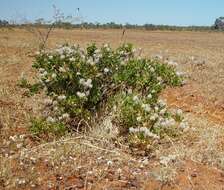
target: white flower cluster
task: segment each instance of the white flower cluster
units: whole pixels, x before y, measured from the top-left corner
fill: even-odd
[[[52,105],[53,102],[52,99],[45,99],[44,102],[44,104],[48,106],[51,105]]]
[[[104,68],[104,73],[107,74],[110,70],[108,68]]]
[[[79,83],[85,87],[86,88],[87,88],[91,89],[93,87],[92,80],[93,79],[88,79],[86,80],[82,78],[79,80]]]
[[[148,128],[144,127],[136,128],[131,127],[130,129],[129,127],[129,132],[133,134],[137,134],[141,133],[145,136],[144,137],[154,138],[155,139],[159,139],[159,136],[151,132]]]
[[[44,100],[45,105],[48,106],[45,108],[49,108],[54,111],[54,115],[52,117],[52,113],[50,116],[49,113],[51,113],[46,110],[45,111],[46,114],[45,114],[47,118],[46,117],[46,121],[50,123],[54,123],[58,121],[65,121],[69,119],[70,117],[71,116],[67,113],[61,112],[63,110],[60,110],[58,106],[61,101],[66,100],[67,97],[64,95],[58,95],[60,96],[56,96],[55,95],[54,100],[53,100],[49,98]]]
[[[83,93],[78,91],[77,93],[76,93],[79,98],[84,98],[88,95],[85,93]]]
[[[95,63],[98,63],[99,61],[102,57],[102,53],[100,49],[96,49],[93,56]]]
[[[174,67],[178,66],[178,63],[172,60],[168,60],[164,62],[168,64],[167,65]]]
[[[135,103],[140,105],[145,114],[141,115],[142,113],[142,111],[140,111],[140,113],[136,119],[139,123],[139,124],[144,122],[147,121],[151,121],[151,122],[155,128],[167,128],[179,126],[181,130],[185,131],[189,128],[187,122],[180,122],[175,120],[174,118],[175,114],[171,116],[170,114],[168,117],[167,113],[168,113],[167,105],[165,101],[161,99],[158,100],[156,104],[152,105],[148,103],[142,103],[138,96],[134,96],[133,99],[133,100]],[[153,136],[149,130],[145,127],[140,127],[142,128],[130,128],[129,131],[131,133],[137,133],[141,132],[145,134],[144,136],[147,137],[151,137]],[[176,114],[180,115],[182,119],[182,116],[183,112],[180,109],[176,111]],[[151,98],[151,97],[152,96],[148,97]]]
[[[39,70],[39,77],[40,79],[45,77],[49,74],[48,73],[45,69],[41,68]]]
[[[147,112],[150,112],[152,110],[150,104],[142,104],[142,108]]]
[[[133,99],[133,101],[137,104],[141,103],[140,102],[140,100],[138,96],[134,96]]]
[[[59,47],[58,49],[54,50],[62,56],[62,57],[60,58],[63,59],[66,57],[63,57],[63,55],[66,56],[64,54],[73,54],[74,53],[74,49],[70,48],[72,47],[65,46],[61,46],[63,47]]]
[[[58,100],[61,101],[66,99],[66,96],[64,95],[60,95],[59,97],[58,95]]]
[[[166,156],[161,156],[160,159],[160,164],[166,166],[167,167],[169,163],[173,162],[177,159],[177,155],[170,155]]]
[[[167,118],[159,117],[159,118],[155,124],[155,127],[160,127],[167,128],[175,126],[176,122],[173,118]]]
[[[93,66],[97,63],[94,62],[94,60],[91,56],[87,61],[87,64],[89,64]]]
[[[185,132],[189,130],[189,126],[188,122],[184,121],[182,121],[179,126],[181,130],[182,128],[183,132]]]

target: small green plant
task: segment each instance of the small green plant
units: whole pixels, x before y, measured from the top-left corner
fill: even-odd
[[[85,50],[77,45],[70,46],[65,44],[54,50],[41,52],[36,56],[36,60],[33,66],[39,72],[38,76],[40,84],[44,87],[45,92],[48,97],[45,101],[45,114],[44,119],[53,125],[60,123],[68,127],[79,127],[81,123],[91,123],[92,119],[105,107],[111,112],[115,106],[117,111],[115,120],[119,125],[122,132],[141,139],[148,138],[154,138],[158,139],[176,129],[182,118],[169,113],[165,102],[159,99],[160,92],[168,86],[177,86],[182,84],[183,79],[176,71],[174,66],[154,60],[142,58],[140,56],[140,51],[134,49],[132,44],[125,44],[114,50],[107,44],[99,48],[95,44],[91,44]],[[21,81],[23,85],[34,91],[36,90],[36,86],[31,86],[25,81]],[[43,131],[44,125],[36,124],[31,128]],[[50,125],[46,125],[47,131]]]
[[[23,77],[22,76],[18,83],[18,87],[19,86],[22,88],[29,88],[30,86],[30,85],[27,79]]]
[[[47,120],[39,119],[33,119],[32,118],[31,123],[30,131],[34,134],[38,136],[45,135],[50,135],[58,137],[65,135],[68,130],[64,124],[62,123],[52,123],[45,121]]]
[[[42,87],[42,85],[40,83],[30,84],[28,80],[25,78],[23,76],[20,80],[19,79],[18,86],[22,87],[20,88],[28,89],[28,92],[25,94],[28,96],[32,96],[37,93],[39,92]]]

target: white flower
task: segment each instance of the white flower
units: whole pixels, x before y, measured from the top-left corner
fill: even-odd
[[[60,58],[61,59],[65,59],[65,55],[61,55]]]
[[[160,164],[161,164],[165,166],[169,166],[167,165],[171,162],[174,162],[176,159],[176,155],[169,155],[165,157],[165,156],[160,157]]]
[[[169,126],[174,126],[176,122],[175,121],[173,118],[171,118],[168,120]]]
[[[124,53],[124,51],[120,51],[120,55],[123,55]]]
[[[135,96],[134,95],[133,100],[135,103],[139,103],[140,101],[138,97],[139,96]]]
[[[19,149],[24,145],[21,143],[19,144],[18,144],[15,146]]]
[[[81,78],[79,81],[80,84],[84,85],[85,81],[85,79]]]
[[[181,122],[179,126],[184,132],[188,130],[189,128],[189,124],[186,122]]]
[[[86,57],[84,54],[81,54],[81,57],[84,61]]]
[[[108,48],[110,46],[108,44],[104,44],[104,48]]]
[[[179,76],[184,76],[184,73],[182,72],[178,72],[177,70],[176,75]]]
[[[86,96],[89,96],[90,95],[90,91],[86,91],[85,95],[86,93]]]
[[[166,112],[166,108],[165,108],[161,110],[160,110],[159,114],[162,115],[164,115]]]
[[[132,127],[130,127],[129,130],[130,133],[136,133],[136,129]]]
[[[66,71],[64,67],[60,67],[59,70],[61,72],[66,72]]]
[[[66,99],[66,96],[64,95],[60,95],[59,97],[58,95],[58,100],[61,101]]]
[[[45,105],[52,105],[53,101],[50,99],[45,99],[44,102]]]
[[[52,105],[53,103],[53,106],[55,106],[59,103],[56,101],[57,100],[53,101]]]
[[[53,80],[54,79],[58,76],[54,73],[52,75]]]
[[[85,93],[77,92],[77,96],[80,98],[82,98],[86,97],[86,94]]]
[[[108,68],[104,68],[104,73],[108,73],[109,71],[109,69]]]
[[[56,111],[58,111],[60,109],[56,106],[54,106],[53,110]]]
[[[85,84],[87,87],[92,88],[93,84],[92,86],[92,79],[87,79],[86,83]]]
[[[175,125],[175,120],[172,118],[168,119],[166,119],[161,122],[160,125],[163,127],[171,127]]]
[[[155,113],[156,114],[153,114],[150,118],[151,121],[155,121],[158,117],[159,116]]]
[[[128,94],[132,94],[132,89],[128,89]]]
[[[156,71],[155,70],[152,66],[150,69],[150,70],[152,73]]]
[[[158,55],[155,56],[155,58],[162,60],[163,58],[163,56],[158,54]]]
[[[85,79],[80,79],[79,83],[85,87],[88,88],[92,88],[93,87],[92,83],[92,79],[87,79],[85,82]]]
[[[89,64],[93,66],[94,65],[95,65],[94,61],[92,57],[91,57],[87,60],[87,64]]]
[[[127,63],[125,61],[121,61],[121,65],[125,65]]]
[[[144,133],[142,134],[146,137],[150,137],[155,139],[159,139],[159,136],[158,136],[150,131],[149,129],[145,127],[142,127],[137,129],[133,128],[129,128],[129,132],[132,133]]]
[[[64,113],[62,116],[63,119],[67,119],[71,116],[67,113]]]
[[[158,106],[155,106],[154,109],[157,113],[159,110]]]
[[[40,51],[38,51],[34,54],[39,55],[41,54]]]
[[[39,71],[41,73],[42,73],[46,70],[44,68],[40,68]]]
[[[53,59],[53,56],[51,55],[49,55],[49,59]]]
[[[160,99],[158,102],[159,106],[163,107],[166,106],[166,102],[165,101]]]
[[[153,133],[148,129],[146,130],[145,131],[145,135],[144,133],[145,137],[150,137],[155,139],[159,139],[159,136]]]
[[[144,133],[148,131],[149,130],[145,127],[141,127],[139,130],[139,132],[143,132]]]
[[[47,118],[47,122],[52,123],[56,122],[55,121],[55,119],[50,116]]]
[[[76,58],[74,57],[72,57],[68,59],[72,62],[76,60]]]
[[[107,165],[110,166],[114,163],[113,162],[109,160],[108,162],[107,160]]]
[[[16,141],[17,137],[16,135],[14,136],[10,136],[9,139],[13,141]]]
[[[167,63],[169,66],[173,66],[174,67],[178,65],[177,63],[171,60],[172,61],[168,61]]]
[[[118,168],[117,171],[118,174],[121,174],[122,170],[121,168]]]
[[[151,110],[151,108],[149,104],[142,104],[142,108],[147,112],[150,112]]]
[[[96,49],[95,52],[95,54],[98,54],[102,51],[100,49]]]
[[[79,47],[78,44],[73,44],[74,49],[77,49]]]
[[[45,71],[39,75],[41,76],[39,77],[43,77],[47,76],[48,72],[47,74],[47,71]]]
[[[24,179],[19,179],[18,182],[19,185],[22,185],[26,183],[26,180]]]
[[[183,111],[180,109],[179,108],[176,112],[176,115],[181,116],[183,115]]]
[[[157,77],[157,80],[161,82],[162,82],[162,78],[161,77]]]
[[[152,95],[150,94],[146,97],[149,99],[153,98],[152,97]]]
[[[141,116],[140,116],[136,118],[138,122],[141,122],[142,118]]]
[[[93,64],[98,63],[99,63],[100,59],[98,57],[95,59],[95,63]]]
[[[139,56],[138,55],[137,60],[141,60],[142,58],[143,57]]]

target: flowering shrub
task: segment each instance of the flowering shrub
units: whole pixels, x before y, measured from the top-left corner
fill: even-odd
[[[107,44],[98,49],[95,44],[88,46],[85,50],[76,45],[71,46],[65,45],[51,51],[40,52],[36,57],[36,60],[33,66],[38,70],[39,81],[43,86],[48,98],[45,102],[46,108],[44,112],[46,122],[51,123],[62,123],[68,127],[76,127],[82,121],[90,122],[96,113],[100,111],[103,106],[110,107],[107,103],[112,101],[117,112],[115,120],[117,121],[123,130],[132,135],[142,138],[160,138],[163,133],[170,127],[177,127],[177,123],[182,121],[181,117],[177,117],[169,113],[164,102],[158,98],[161,91],[167,86],[177,86],[182,84],[182,77],[177,74],[174,66],[165,63],[161,63],[157,60],[153,60],[141,58],[138,50],[134,49],[131,44],[125,44],[114,50]]]

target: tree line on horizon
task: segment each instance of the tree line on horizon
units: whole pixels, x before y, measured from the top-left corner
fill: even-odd
[[[187,30],[191,31],[193,30],[197,31],[206,30],[224,30],[224,21],[223,17],[218,17],[220,18],[217,18],[213,26],[185,26],[165,25],[146,24],[142,25],[125,23],[127,24],[118,24],[114,22],[104,23],[105,24],[100,23],[84,22],[77,24],[72,23],[70,22],[58,21],[53,23],[54,27],[57,28],[62,28],[71,29],[75,28],[88,29],[135,29],[156,30],[168,30],[173,31],[180,30]],[[47,22],[42,18],[35,20],[35,22],[18,24],[19,23],[10,23],[9,21],[0,19],[0,27],[4,27],[8,26],[13,27],[24,27],[30,25],[28,26],[39,27],[48,27],[53,24],[48,22]]]

